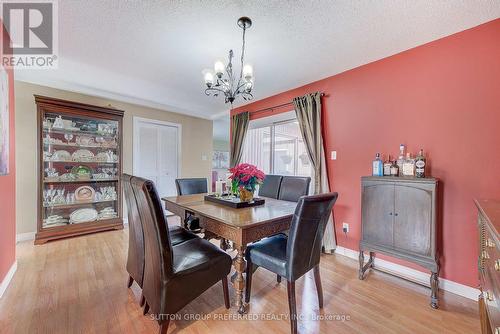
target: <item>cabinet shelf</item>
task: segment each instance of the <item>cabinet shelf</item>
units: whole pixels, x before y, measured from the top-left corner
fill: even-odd
[[[90,161],[73,161],[67,160],[69,161],[63,160],[45,160],[42,162],[47,163],[66,163],[85,164],[105,164],[112,165],[119,164],[119,162],[108,162]]]
[[[117,182],[120,180],[117,178],[111,178],[107,179],[88,179],[68,180],[49,180],[47,179],[43,180],[44,184],[49,184],[68,183],[85,183],[104,182]]]
[[[49,128],[43,128],[43,133],[46,134],[69,134],[96,137],[102,137],[107,139],[111,139],[116,138],[116,135],[112,134],[114,135],[100,133],[96,131],[91,131],[75,130],[61,129],[57,128],[57,129],[52,128],[48,129]]]
[[[84,145],[73,143],[46,143],[44,142],[43,146],[50,147],[64,147],[83,148],[94,148],[98,149],[109,150],[109,149],[113,150],[117,149],[117,145],[111,146],[91,145]]]
[[[64,204],[48,205],[44,205],[42,206],[46,209],[62,209],[73,208],[88,205],[104,203],[115,202],[118,200],[116,199],[112,200],[93,201],[89,202],[76,202],[69,204]]]

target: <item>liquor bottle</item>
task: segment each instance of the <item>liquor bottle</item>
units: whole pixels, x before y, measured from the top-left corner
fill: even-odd
[[[383,164],[381,159],[380,158],[380,153],[378,153],[377,152],[376,157],[372,164],[372,175],[375,176],[383,176]]]
[[[390,168],[390,175],[393,176],[398,177],[399,175],[399,167],[396,160],[394,160]]]
[[[425,173],[426,159],[423,152],[423,149],[420,149],[418,156],[416,157],[415,164],[415,168],[416,177],[419,178],[425,178]]]
[[[400,146],[400,152],[398,158],[397,163],[399,170],[399,176],[403,176],[403,166],[405,159],[405,146],[406,145],[402,144]]]
[[[390,170],[392,163],[390,159],[390,155],[389,155],[387,160],[384,162],[383,167],[383,176],[389,176],[391,175]]]
[[[415,174],[415,160],[411,158],[411,154],[409,153],[407,153],[406,158],[403,164],[403,175],[406,176],[414,176]]]

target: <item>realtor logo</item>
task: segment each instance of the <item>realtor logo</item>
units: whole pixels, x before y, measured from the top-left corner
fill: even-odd
[[[4,67],[9,67],[19,69],[44,69],[57,68],[57,45],[57,0],[19,0],[15,1],[7,0],[0,0],[1,6],[1,15],[3,23],[10,37],[10,41],[3,38],[2,47],[2,57],[1,62]]]

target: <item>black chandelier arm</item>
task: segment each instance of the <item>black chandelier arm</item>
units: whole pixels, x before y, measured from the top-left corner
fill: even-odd
[[[243,100],[252,100],[253,98],[253,96],[251,92],[244,92],[242,94],[241,92],[241,96],[245,99]]]
[[[216,82],[214,86],[211,87],[223,87],[224,85],[224,80],[222,78],[218,78],[217,76],[216,81]]]
[[[209,96],[212,94],[216,94],[223,93],[225,96],[226,94],[227,93],[223,90],[218,88],[213,87],[209,87],[205,89],[205,93],[208,97]]]
[[[239,81],[237,89],[235,91],[238,93],[242,93],[246,91],[245,89],[241,90],[241,88],[244,88],[246,86],[247,82],[247,81],[242,82],[244,83],[240,83]]]

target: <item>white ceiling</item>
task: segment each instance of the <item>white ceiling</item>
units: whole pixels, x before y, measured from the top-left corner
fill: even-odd
[[[500,17],[500,0],[454,0],[442,1],[406,0],[282,1],[188,0],[180,1],[66,0],[59,2],[59,35],[60,63],[58,70],[17,71],[16,79],[101,96],[208,118],[213,118],[229,109],[222,99],[204,96],[203,69],[212,67],[216,59],[226,60],[228,49],[233,48],[238,60],[241,46],[241,31],[236,24],[238,17],[250,16],[254,23],[247,33],[247,60],[254,66],[255,80],[254,99],[260,99],[370,62],[463,30]]]

